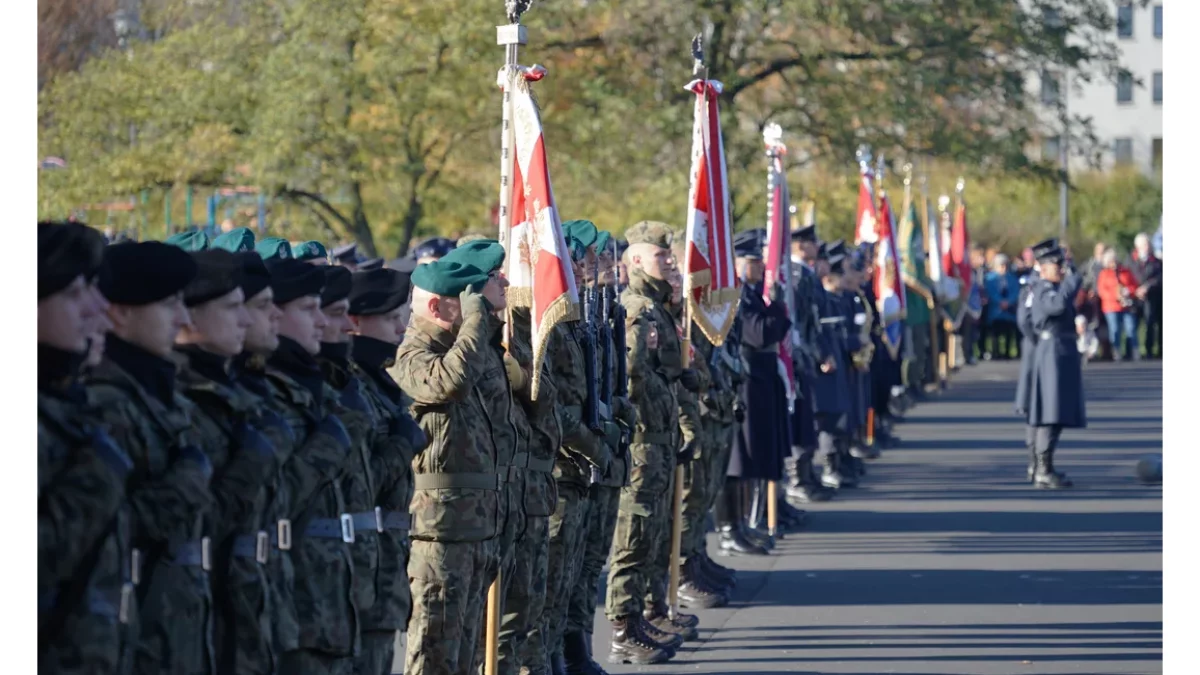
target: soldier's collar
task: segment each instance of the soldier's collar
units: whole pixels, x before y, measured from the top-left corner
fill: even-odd
[[[653,278],[637,267],[629,270],[629,289],[635,293],[645,296],[662,304],[666,304],[672,294],[672,289],[668,281]]]
[[[446,330],[429,320],[422,317],[414,316],[409,331],[410,334],[418,334],[428,339],[428,341],[446,350],[453,346],[456,340],[456,336],[453,332]]]

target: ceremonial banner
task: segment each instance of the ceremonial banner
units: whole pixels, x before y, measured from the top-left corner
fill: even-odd
[[[717,346],[722,345],[735,317],[740,294],[734,264],[731,229],[732,225],[725,159],[718,108],[718,97],[723,88],[719,81],[698,79],[689,83],[685,89],[696,94],[690,191],[686,233],[687,243],[684,265],[684,291],[692,318],[710,342]]]
[[[765,274],[762,294],[765,304],[771,305],[771,286],[777,283],[789,291],[784,298],[791,296],[790,220],[788,209],[790,198],[783,161],[787,149],[782,140],[782,128],[776,124],[768,124],[763,133],[768,158],[768,216],[766,230]],[[793,410],[795,398],[795,385],[792,346],[793,328],[787,337],[778,344],[778,371],[787,393],[789,411]],[[784,299],[785,310],[794,327],[799,323],[790,303]]]
[[[855,243],[875,243],[878,239],[878,220],[874,200],[874,193],[872,187],[870,170],[866,164],[860,164],[861,169],[860,186],[856,218]]]
[[[965,311],[978,320],[982,312],[982,289],[975,282],[970,256],[970,239],[967,223],[966,207],[963,195],[963,185],[961,178],[958,186],[957,201],[951,235],[951,259],[956,268],[956,275],[962,282],[966,301],[964,305]]]
[[[932,202],[926,193],[924,194],[925,228],[928,235],[928,241],[926,263],[927,273],[935,288],[940,288],[943,276],[941,264],[942,240],[939,224],[939,219]]]
[[[906,297],[900,269],[895,232],[895,224],[890,203],[885,191],[880,187],[880,210],[876,232],[875,259],[875,271],[873,283],[877,306],[883,330],[882,339],[893,361],[898,358],[904,331],[904,325]]]
[[[914,294],[919,295],[928,306],[932,307],[933,300],[927,268],[926,240],[925,229],[907,183],[902,218],[898,232],[898,243],[900,254],[902,275],[905,284]],[[910,302],[905,302],[906,315],[911,315],[915,310],[923,318],[928,312],[921,312],[919,308],[914,308]]]
[[[579,319],[579,298],[550,178],[539,110],[530,90],[530,83],[544,78],[545,70],[538,66],[531,68],[512,66],[501,71],[501,85],[508,93],[508,114],[512,152],[510,182],[507,195],[501,195],[501,204],[512,204],[506,216],[501,218],[500,240],[506,251],[504,270],[509,282],[508,303],[515,307],[529,307],[531,311],[531,335],[534,354],[532,389],[532,398],[537,398],[542,363],[549,337],[557,323]]]

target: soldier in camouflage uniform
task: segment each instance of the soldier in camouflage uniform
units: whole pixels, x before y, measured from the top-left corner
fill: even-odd
[[[558,390],[559,414],[562,431],[562,445],[556,459],[554,473],[558,491],[558,502],[549,524],[550,531],[547,594],[540,638],[545,645],[553,674],[565,673],[564,637],[571,595],[582,568],[581,549],[586,539],[586,511],[588,490],[595,476],[604,474],[609,468],[612,452],[602,430],[590,429],[584,417],[589,385],[585,370],[584,330],[582,322],[558,323],[550,339],[547,356]],[[588,221],[568,221],[563,227],[572,255],[577,288],[585,288],[586,260],[597,236],[595,226]],[[594,249],[591,254],[594,265]]]
[[[353,530],[342,489],[343,474],[362,460],[358,452],[370,422],[360,413],[340,405],[336,391],[325,383],[316,357],[327,321],[319,306],[325,279],[323,268],[287,258],[268,260],[275,305],[280,308],[279,345],[267,361],[267,375],[276,409],[283,416],[295,437],[303,439],[284,461],[281,487],[276,493],[278,520],[285,520],[288,528],[280,527],[279,547],[290,547],[290,563],[294,568],[291,598],[298,629],[295,645],[288,644],[279,667],[280,673],[349,675],[353,668],[353,656],[358,650],[358,623],[351,551]]]
[[[360,613],[362,651],[355,661],[355,675],[387,675],[391,673],[397,632],[405,630],[412,604],[407,575],[410,517],[408,510],[413,495],[411,461],[417,449],[424,446],[425,436],[408,414],[409,400],[386,370],[395,364],[395,357],[408,317],[409,282],[407,276],[391,269],[354,273],[348,312],[356,330],[351,343],[351,373],[362,380],[367,400],[371,406],[375,434],[380,441],[371,449],[372,472],[376,485],[376,501],[382,532],[378,534],[380,553],[374,604],[369,611]]]
[[[38,618],[38,655],[40,672],[109,675],[128,673],[137,626],[129,566],[131,554],[130,511],[126,503],[126,480],[134,464],[103,430],[88,420],[96,414],[88,406],[87,391],[79,385],[80,372],[89,350],[89,338],[100,324],[107,304],[95,287],[105,244],[99,232],[79,224],[39,223],[38,228]]]
[[[269,551],[269,537],[263,522],[267,504],[267,486],[278,470],[272,438],[286,440],[291,435],[281,418],[237,384],[229,367],[230,359],[242,352],[250,319],[244,305],[243,266],[236,254],[220,249],[193,253],[199,272],[183,293],[192,319],[177,338],[178,359],[183,363],[178,380],[179,390],[197,406],[192,421],[199,440],[215,469],[211,488],[216,503],[206,519],[205,532],[212,541],[213,562],[214,640],[218,672],[270,675],[275,670],[277,654],[273,654],[269,592],[264,565]]]
[[[632,461],[630,485],[622,491],[610,565],[606,613],[614,628],[610,658],[612,662],[659,663],[672,655],[644,629],[647,623],[660,632],[675,636],[694,627],[695,618],[681,614],[679,623],[665,616],[666,548],[669,544],[671,509],[671,487],[677,450],[678,405],[673,388],[682,370],[679,338],[673,319],[665,306],[671,297],[671,288],[665,277],[674,269],[670,251],[670,228],[663,223],[643,222],[633,226],[627,234],[630,245],[624,256],[628,267],[630,284],[620,298],[626,312],[626,340],[630,399],[637,412],[637,425],[630,451]]]
[[[565,637],[565,657],[569,673],[581,672],[604,673],[603,669],[592,659],[592,637],[596,608],[599,602],[600,578],[611,550],[621,489],[628,483],[628,443],[617,437],[609,470],[589,487],[585,517],[587,530],[578,582],[574,586],[568,612],[568,625]],[[616,349],[615,331],[625,331],[623,322],[617,323],[617,311],[620,307],[611,234],[600,230],[594,245],[599,266],[598,283],[601,289],[600,302],[607,303],[610,322],[608,333],[609,344],[597,344],[600,354],[607,354],[607,363],[601,358],[601,367],[608,367],[607,379],[615,389],[611,395],[613,421],[620,425],[619,430],[627,440],[636,424],[636,414],[627,398],[616,394],[617,358],[625,358]],[[573,651],[572,643],[582,642]]]
[[[502,356],[500,325],[491,312],[505,307],[505,281],[501,275],[488,275],[472,265],[437,261],[418,266],[413,273],[412,321],[398,351],[393,376],[413,401],[412,412],[428,439],[413,461],[415,495],[412,502],[412,549],[408,569],[414,605],[409,624],[405,672],[414,675],[466,674],[473,671],[488,588],[499,566],[499,546],[495,540],[504,533],[504,482],[498,457],[512,453],[515,439],[510,418],[512,401]]]
[[[675,388],[680,404],[680,430],[684,439],[694,439],[695,450],[692,455],[682,455],[683,477],[680,570],[679,602],[681,606],[695,608],[710,608],[724,606],[729,602],[726,594],[707,579],[699,569],[699,551],[704,548],[708,502],[707,491],[709,486],[708,465],[713,448],[712,440],[703,424],[701,412],[703,406],[698,392],[708,393],[711,383],[707,359],[697,358],[696,340],[704,340],[702,331],[692,325],[690,337],[692,345],[688,368],[683,371],[684,376]],[[684,336],[683,276],[677,271],[669,276],[673,293],[669,308],[679,328],[681,340]],[[684,262],[684,231],[676,231],[672,249],[677,264]],[[684,386],[685,380],[695,391]]]
[[[202,518],[214,502],[208,486],[214,470],[206,455],[197,447],[192,423],[195,407],[175,391],[176,365],[171,359],[175,335],[190,320],[181,292],[196,274],[196,266],[186,252],[159,241],[110,246],[104,253],[109,272],[101,277],[100,290],[112,304],[108,313],[114,327],[106,342],[105,359],[88,377],[89,394],[118,445],[128,452],[133,462],[128,499],[133,515],[134,559],[132,571],[142,624],[132,672],[210,675],[215,671],[211,638],[211,600],[208,573],[212,555],[207,538],[201,539]]]

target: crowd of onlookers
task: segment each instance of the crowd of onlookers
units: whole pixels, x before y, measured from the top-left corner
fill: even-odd
[[[1125,257],[1115,248],[1103,242],[1096,243],[1092,259],[1074,262],[1078,271],[1086,280],[1075,303],[1080,316],[1077,320],[1081,349],[1091,360],[1139,360],[1143,358],[1162,359],[1162,325],[1163,303],[1161,256],[1152,249],[1150,237],[1142,232],[1135,238],[1133,250]],[[967,361],[1021,358],[1021,337],[1017,328],[1016,317],[1021,288],[1033,268],[1033,253],[1026,249],[1020,258],[1013,259],[995,250],[976,246],[971,253],[975,284],[979,290],[981,312],[973,333],[973,347],[967,353]]]

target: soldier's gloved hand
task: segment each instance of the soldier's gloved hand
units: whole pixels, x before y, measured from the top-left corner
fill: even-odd
[[[686,441],[677,453],[676,458],[677,462],[682,465],[686,464],[696,459],[697,452],[699,448],[699,441],[695,437]]]
[[[622,435],[622,431],[619,425],[611,421],[606,421],[601,422],[604,428],[604,434],[605,442],[615,455],[620,451],[620,444]]]
[[[118,478],[124,479],[133,468],[133,462],[128,456],[104,430],[96,428],[91,431],[91,444],[98,457],[109,467]]]
[[[325,434],[331,437],[342,447],[346,450],[349,450],[351,443],[351,438],[345,426],[339,418],[335,415],[330,414],[325,416],[317,425],[317,431]]]
[[[361,385],[356,381],[351,381],[353,382],[340,393],[339,402],[348,409],[368,415],[371,415],[371,409],[362,391]]]
[[[618,420],[622,421],[627,427],[632,428],[636,423],[636,411],[628,398],[621,396],[614,396],[612,399],[614,417]]]
[[[740,424],[744,422],[746,417],[745,412],[745,408],[743,404],[739,401],[734,403],[734,413],[735,421]]]
[[[772,283],[769,293],[769,297],[772,304],[778,303],[786,299],[786,290],[782,284],[776,283]]]
[[[212,465],[207,455],[197,447],[192,445],[184,445],[178,449],[177,457],[177,461],[185,461],[194,463],[201,469],[207,478],[211,478],[213,471]]]
[[[683,368],[680,374],[679,381],[686,390],[695,393],[699,393],[701,389],[701,384],[699,375],[696,370],[689,368]]]
[[[491,304],[482,294],[482,288],[475,288],[474,285],[470,285],[460,293],[459,297],[461,314],[465,318],[472,314],[488,314],[492,312],[493,308]]]
[[[510,389],[515,392],[524,389],[527,383],[527,377],[524,370],[516,359],[506,352],[503,357],[504,364],[510,385]]]

